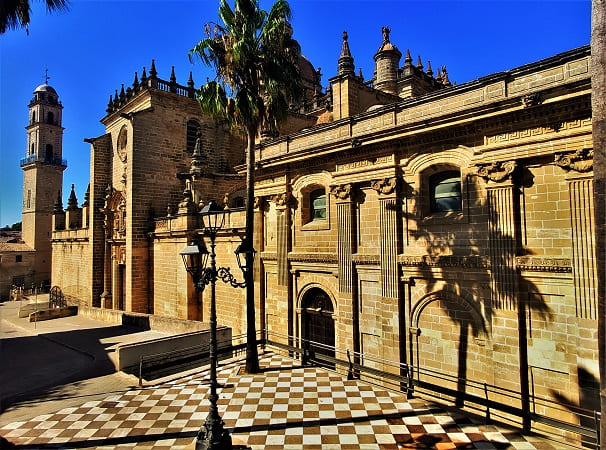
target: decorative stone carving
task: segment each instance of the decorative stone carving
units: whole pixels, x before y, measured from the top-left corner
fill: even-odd
[[[399,258],[399,263],[408,267],[449,267],[472,268],[490,268],[490,262],[487,257],[471,255],[469,256],[463,256],[447,255],[434,257],[426,255],[420,256],[401,256]]]
[[[265,198],[260,196],[256,196],[255,198],[254,196],[254,201],[253,205],[254,209],[263,209],[265,202]]]
[[[338,256],[333,253],[289,253],[288,260],[294,262],[315,263],[330,264],[334,264],[338,263]]]
[[[190,189],[187,186],[183,192],[183,199],[178,205],[178,214],[190,214],[195,213],[195,203],[193,202],[192,193]]]
[[[510,179],[517,167],[517,161],[505,161],[507,162],[498,161],[485,165],[481,165],[477,170],[477,174],[486,180],[497,182],[504,181],[502,180]]]
[[[353,192],[353,185],[349,183],[348,184],[331,186],[330,189],[330,193],[338,200],[344,200],[351,199]]]
[[[572,263],[570,259],[564,258],[552,258],[530,257],[516,257],[516,267],[521,270],[541,272],[549,272],[568,273],[572,272]]]
[[[522,97],[522,105],[526,108],[534,106],[536,106],[542,103],[542,100],[539,92],[536,93],[532,93]]]
[[[291,198],[291,192],[287,191],[286,192],[278,194],[276,194],[271,197],[271,201],[275,203],[277,207],[284,207],[288,206],[288,204]]]
[[[567,170],[572,170],[580,172],[587,172],[593,170],[593,158],[594,152],[593,148],[589,149],[584,148],[573,153],[561,154],[555,154],[555,164]]]
[[[389,195],[395,192],[397,185],[397,178],[394,177],[390,178],[385,178],[377,180],[373,180],[371,183],[371,187],[378,193],[384,195]]]

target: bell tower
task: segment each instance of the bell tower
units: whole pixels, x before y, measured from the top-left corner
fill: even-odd
[[[34,97],[29,104],[29,120],[27,129],[27,142],[26,157],[21,160],[21,167],[24,172],[23,205],[22,210],[22,237],[25,243],[36,251],[35,264],[33,278],[35,282],[50,280],[52,215],[56,198],[62,187],[63,173],[68,163],[62,159],[62,142],[63,138],[62,113],[63,107],[54,88],[48,85],[48,76],[45,83],[37,87],[33,93]]]

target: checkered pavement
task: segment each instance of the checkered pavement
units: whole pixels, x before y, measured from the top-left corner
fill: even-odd
[[[447,412],[422,400],[407,401],[405,397],[359,381],[349,381],[335,373],[314,367],[300,367],[297,362],[275,354],[265,354],[261,360],[262,374],[240,374],[242,361],[231,362],[218,367],[219,396],[218,409],[235,443],[243,444],[240,448],[265,449],[297,448],[315,449],[391,449],[414,448],[452,449],[518,449],[555,448],[535,445],[518,433],[475,422],[462,414]],[[208,371],[202,372],[152,387],[131,390],[110,396],[101,401],[92,401],[51,414],[45,414],[24,422],[14,422],[0,428],[0,435],[20,448],[51,448],[72,449],[85,448],[114,449],[118,448],[181,449],[191,444],[206,417],[208,409]]]

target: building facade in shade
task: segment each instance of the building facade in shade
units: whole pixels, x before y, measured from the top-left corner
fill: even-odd
[[[495,400],[577,422],[575,414],[542,407],[540,399],[597,409],[598,350],[592,171],[590,51],[588,45],[534,63],[458,85],[453,84],[445,66],[433,71],[431,65],[400,51],[384,28],[375,57],[375,75],[368,81],[354,71],[354,60],[345,33],[336,73],[323,92],[319,74],[307,60],[300,62],[307,89],[306,101],[275,137],[262,136],[256,148],[255,283],[258,328],[282,343],[305,339],[360,354],[363,365],[392,372],[392,362],[413,366],[415,377],[459,391],[484,396],[483,383],[499,387]],[[201,320],[208,314],[208,292],[201,296],[191,286],[179,253],[191,239],[201,239],[198,206],[215,198],[229,209],[226,228],[217,238],[218,265],[237,267],[232,253],[243,235],[243,140],[202,116],[193,97],[193,81],[184,86],[158,79],[154,69],[112,97],[104,118],[107,134],[91,140],[90,209],[73,207],[81,222],[69,223],[70,210],[56,214],[53,235],[53,282],[74,298],[95,306]],[[246,332],[244,291],[221,285],[217,287],[218,323],[232,327],[234,335]]]

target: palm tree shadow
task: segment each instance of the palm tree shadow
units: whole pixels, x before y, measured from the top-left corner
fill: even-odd
[[[459,394],[455,400],[457,406],[463,406],[468,380],[482,383],[486,380],[476,379],[482,374],[474,370],[475,380],[468,379],[469,343],[488,341],[492,338],[493,316],[498,309],[517,311],[518,324],[520,389],[525,426],[530,412],[530,398],[528,373],[529,367],[527,351],[527,324],[531,312],[548,321],[554,316],[538,288],[533,282],[523,277],[516,266],[516,257],[526,254],[521,237],[520,190],[512,187],[513,211],[505,217],[490,200],[490,196],[482,194],[477,182],[467,182],[473,176],[467,176],[464,192],[467,196],[463,203],[463,210],[440,213],[438,220],[426,216],[421,194],[410,187],[405,188],[405,199],[412,200],[414,206],[403,208],[403,214],[411,238],[424,245],[426,255],[418,266],[419,278],[425,286],[425,296],[435,292],[443,312],[458,329],[456,367],[456,389]],[[518,183],[533,183],[531,178],[518,176]],[[460,303],[467,303],[467,314],[461,311]],[[418,324],[410,323],[413,328]]]

